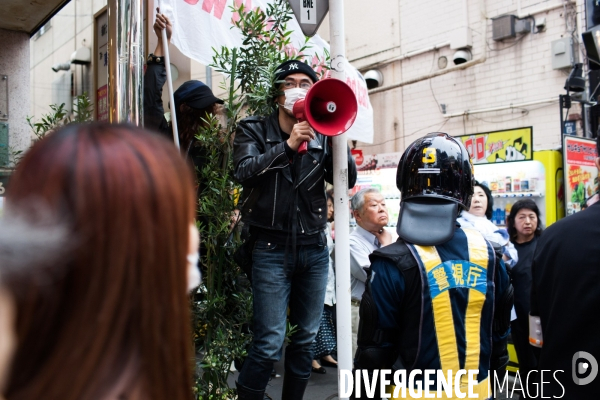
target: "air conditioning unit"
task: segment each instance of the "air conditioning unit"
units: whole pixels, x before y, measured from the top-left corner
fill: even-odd
[[[510,38],[516,38],[518,33],[531,33],[531,21],[527,19],[519,19],[514,15],[504,15],[492,19],[492,28],[493,40],[498,41]]]

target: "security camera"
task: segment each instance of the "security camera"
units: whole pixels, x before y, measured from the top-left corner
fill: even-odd
[[[70,62],[66,63],[59,63],[52,66],[52,70],[55,72],[57,72],[61,70],[67,71],[70,70],[71,64]]]
[[[469,49],[464,48],[456,51],[453,56],[453,61],[455,65],[459,65],[472,60],[472,55]]]
[[[383,82],[383,77],[382,73],[378,70],[369,70],[364,74],[364,78],[366,82],[368,90],[369,89],[373,89],[382,86]]]

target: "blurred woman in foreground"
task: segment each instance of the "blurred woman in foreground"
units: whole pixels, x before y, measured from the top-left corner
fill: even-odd
[[[70,237],[66,256],[43,272],[49,278],[41,282],[34,273],[27,278],[19,277],[7,287],[15,303],[17,345],[6,386],[6,398],[10,400],[41,399],[77,400],[82,399],[157,399],[189,400],[192,395],[192,357],[189,308],[187,289],[192,284],[188,275],[197,262],[198,237],[193,222],[195,202],[191,172],[174,146],[164,139],[134,127],[122,125],[94,124],[90,125],[71,125],[48,135],[29,150],[12,177],[4,214],[35,220],[43,213],[68,226]]]
[[[17,343],[15,310],[14,300],[8,289],[8,285],[20,278],[26,277],[36,274],[36,279],[44,279],[44,268],[62,259],[67,248],[66,233],[65,227],[60,224],[49,225],[40,220],[29,222],[22,219],[5,217],[0,219],[0,400],[4,398],[5,385],[9,369]]]

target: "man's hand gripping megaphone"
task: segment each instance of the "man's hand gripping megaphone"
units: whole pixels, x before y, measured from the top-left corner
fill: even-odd
[[[284,107],[290,109],[299,122],[293,128],[287,144],[301,155],[307,153],[307,143],[315,138],[315,130],[326,136],[336,136],[342,134],[350,128],[356,119],[358,108],[356,98],[350,87],[340,80],[331,78],[318,81],[308,90],[301,88],[289,89],[285,91],[286,98]]]

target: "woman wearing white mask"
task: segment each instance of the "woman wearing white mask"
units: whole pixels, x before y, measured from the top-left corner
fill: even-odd
[[[491,220],[493,209],[493,198],[488,187],[476,181],[474,183],[474,190],[469,211],[463,211],[457,220],[460,224],[462,228],[470,228],[475,229],[482,233],[487,240],[502,246],[503,259],[509,268],[515,265],[518,260],[518,255],[514,246],[509,240],[509,236],[507,230],[499,227],[492,223]]]

